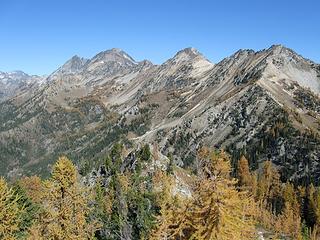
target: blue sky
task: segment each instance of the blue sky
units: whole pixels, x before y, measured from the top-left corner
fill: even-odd
[[[148,59],[158,64],[173,56],[180,49],[191,46],[196,48],[213,62],[217,62],[241,48],[247,48],[258,50],[268,47],[273,44],[282,44],[293,49],[304,56],[319,63],[320,59],[320,1],[314,0],[306,0],[302,1],[290,0],[246,0],[223,1],[203,0],[192,1],[184,0],[151,0],[147,1],[139,0],[43,0],[0,0],[0,71],[22,70],[32,74],[49,74],[75,54],[89,58],[101,51],[115,47],[123,49],[134,58],[138,60]]]

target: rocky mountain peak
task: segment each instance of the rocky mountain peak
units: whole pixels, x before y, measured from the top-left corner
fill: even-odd
[[[141,66],[145,67],[149,67],[153,66],[153,63],[150,61],[145,59],[145,60],[140,61],[139,64]]]
[[[313,92],[316,94],[320,94],[320,71],[315,67],[315,63],[305,58],[294,51],[293,50],[282,45],[272,45],[269,49],[262,51],[267,54],[267,67],[265,73],[266,76],[276,76],[278,77],[273,77],[274,81],[276,79],[283,82],[285,80],[287,85],[296,83],[305,88],[309,88]]]
[[[280,44],[274,44],[268,49],[270,50],[277,51],[275,50],[280,51],[281,51],[281,50],[286,48],[284,45]]]
[[[137,63],[131,56],[122,50],[118,48],[112,48],[112,49],[101,52],[92,58],[90,62],[93,63],[99,62],[102,63],[112,62],[116,62],[122,65],[136,65]]]
[[[251,49],[241,49],[239,50],[232,55],[233,56],[236,58],[238,58],[242,56],[247,56],[251,55],[255,53],[255,51]]]
[[[255,51],[251,49],[241,49],[239,50],[230,56],[222,60],[219,64],[220,65],[225,65],[225,66],[229,64],[238,62],[239,63],[243,61],[249,57],[255,54]]]
[[[77,55],[74,55],[69,61],[74,63],[81,62],[85,60],[88,60],[86,59],[85,59]]]
[[[10,81],[23,81],[31,77],[31,76],[22,71],[13,71],[11,72],[0,72],[0,81],[5,82],[12,80]]]
[[[83,68],[88,62],[90,60],[77,56],[79,55],[75,55],[69,60],[60,68],[57,70],[61,73],[77,73],[84,69]]]
[[[271,56],[279,57],[279,56],[283,58],[294,58],[298,60],[307,60],[305,59],[297,53],[291,49],[283,45],[279,44],[275,45],[272,45],[269,49],[265,50],[270,53]]]
[[[204,57],[197,49],[190,47],[188,48],[183,49],[176,53],[176,54],[172,59],[173,61],[178,62],[183,62],[193,60],[196,58],[204,59]]]
[[[175,54],[172,58],[166,61],[163,65],[164,66],[168,66],[175,67],[187,64],[187,65],[191,64],[194,65],[198,65],[208,67],[212,67],[213,65],[210,61],[203,56],[197,49],[190,47],[181,50]]]
[[[197,50],[198,49],[192,47],[188,47],[188,48],[183,49],[178,52],[177,54],[182,54],[182,53],[186,54],[190,56],[198,56],[202,54]]]
[[[8,73],[9,75],[22,76],[30,76],[24,72],[20,70],[16,70]]]

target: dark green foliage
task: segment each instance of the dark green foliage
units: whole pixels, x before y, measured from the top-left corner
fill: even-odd
[[[148,235],[155,223],[155,197],[150,186],[151,182],[151,178],[147,176],[142,176],[142,166],[140,157],[137,158],[136,166],[134,170],[128,165],[129,169],[123,169],[123,162],[127,160],[122,158],[121,154],[123,146],[120,144],[115,144],[111,150],[109,155],[105,161],[105,167],[106,173],[105,178],[100,179],[95,187],[96,195],[96,216],[103,225],[102,230],[98,231],[96,235],[98,239],[147,239]],[[145,146],[143,151],[148,158],[141,157],[146,161],[152,157],[147,154],[150,149]],[[107,200],[108,208],[104,205]],[[122,179],[124,177],[126,179],[124,184]],[[107,185],[103,185],[102,182],[107,183]]]
[[[39,112],[43,110],[42,109],[39,103],[39,102],[32,103],[32,107],[30,107],[30,99],[18,108],[12,103],[13,102],[8,101],[1,103],[0,104],[0,113],[1,111],[0,120],[0,131],[5,131],[19,126],[24,123],[28,121],[32,118],[39,114]]]
[[[146,162],[150,161],[151,157],[151,153],[149,144],[145,144],[138,153],[138,157],[139,157],[141,161],[146,161]]]
[[[287,181],[294,174],[301,177],[295,179],[297,184],[305,186],[309,184],[313,181],[318,184],[320,180],[318,175],[303,174],[304,169],[311,169],[317,166],[312,166],[313,162],[311,161],[313,152],[316,150],[320,143],[320,139],[308,133],[302,133],[293,127],[289,117],[288,113],[281,109],[278,109],[271,120],[265,124],[264,128],[248,141],[244,147],[237,150],[236,143],[229,145],[226,150],[232,155],[232,163],[235,170],[237,161],[242,154],[249,160],[250,168],[255,170],[258,169],[260,163],[266,160],[270,160],[278,166],[282,166],[280,169],[281,177],[283,181]]]
[[[296,100],[295,103],[298,107],[305,108],[312,111],[319,113],[320,113],[320,100],[312,91],[305,89],[304,89],[299,86],[297,86],[297,88],[294,92],[294,99]]]
[[[307,187],[306,196],[304,196],[302,203],[303,203],[302,210],[302,216],[305,222],[306,226],[310,227],[308,228],[313,228],[317,222],[317,206],[315,200],[315,193],[313,193],[310,187],[311,186]]]
[[[132,239],[147,239],[148,235],[155,223],[154,213],[155,215],[154,197],[153,193],[148,191],[144,192],[139,190],[139,188],[134,188],[134,186],[128,194],[128,211],[129,209],[128,218],[129,221],[132,225]]]
[[[174,169],[174,162],[172,153],[170,152],[168,155],[169,163],[167,168],[167,172],[168,174],[172,174],[174,170],[173,167]]]
[[[126,136],[131,131],[139,135],[143,134],[149,130],[150,120],[152,116],[151,112],[158,107],[155,103],[141,108],[139,114],[133,120],[128,121],[115,112],[105,109],[102,103],[89,97],[71,103],[68,109],[56,106],[52,112],[47,111],[42,104],[41,98],[37,99],[38,102],[31,102],[27,101],[23,106],[16,108],[14,104],[7,102],[0,104],[0,109],[2,113],[0,117],[0,131],[5,131],[14,127],[19,126],[19,130],[26,140],[20,140],[24,138],[12,136],[6,139],[2,139],[0,143],[0,175],[4,175],[12,170],[13,166],[19,168],[27,175],[36,174],[43,177],[47,177],[50,171],[50,167],[59,156],[63,155],[67,156],[80,166],[80,172],[84,175],[100,164],[103,157],[113,144],[123,139],[127,141]],[[35,116],[33,125],[30,129],[20,125],[29,120]],[[37,107],[30,110],[26,111],[31,105]],[[91,124],[92,128],[84,128]],[[17,165],[8,164],[13,162]],[[33,139],[32,143],[28,139]],[[50,148],[50,153],[46,150]],[[32,164],[27,164],[34,160]]]
[[[172,153],[172,155],[180,157],[182,161],[185,168],[188,168],[195,169],[195,165],[194,167],[196,156],[195,158],[196,152],[194,152],[190,151],[190,147],[189,145],[193,140],[191,132],[187,131],[184,132],[182,131],[175,130],[172,136],[168,139],[168,143],[165,149],[167,149],[171,146],[175,149]],[[168,154],[168,152],[164,152],[164,154]]]
[[[18,233],[17,235],[18,239],[26,237],[28,233],[28,229],[32,226],[33,222],[35,219],[40,210],[40,207],[31,201],[26,194],[25,190],[19,185],[17,183],[13,188],[16,195],[19,198],[18,203],[20,207],[25,209],[22,216],[22,221],[19,227],[20,228]]]
[[[112,176],[108,191],[110,191],[114,192],[114,197],[112,203],[112,210],[110,218],[110,220],[107,224],[107,228],[111,239],[122,239],[122,238],[126,233],[125,229],[127,225],[126,221],[127,215],[127,209],[125,196],[120,184],[117,174],[113,176]]]
[[[111,158],[114,163],[117,162],[121,161],[121,152],[122,154],[123,145],[119,143],[117,143],[112,147],[110,155]]]

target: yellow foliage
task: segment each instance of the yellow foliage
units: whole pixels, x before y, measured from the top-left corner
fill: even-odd
[[[238,164],[238,172],[239,184],[240,186],[249,190],[251,190],[252,189],[253,181],[251,173],[250,173],[248,161],[244,156],[242,156],[239,161]]]
[[[92,199],[90,192],[78,182],[77,176],[78,174],[76,168],[68,158],[63,157],[58,160],[53,169],[52,178],[43,183],[44,194],[43,199],[43,208],[36,224],[31,230],[32,230],[30,234],[37,236],[38,235],[42,238],[59,240],[88,239],[93,239],[94,233],[98,226],[95,222],[89,223],[87,218],[91,210],[89,204]]]
[[[245,192],[239,191],[236,188],[237,181],[229,176],[231,170],[229,157],[223,152],[219,153],[209,153],[205,150],[202,150],[201,157],[207,157],[201,160],[201,168],[203,171],[198,179],[193,193],[193,197],[189,199],[183,199],[183,204],[176,204],[173,200],[172,194],[167,186],[173,186],[169,182],[167,178],[159,173],[161,178],[166,180],[162,184],[161,200],[163,199],[161,207],[161,216],[158,220],[158,227],[153,233],[151,239],[190,239],[213,240],[217,239],[222,240],[256,239],[255,233],[254,222],[250,211],[255,208],[253,199]],[[159,182],[156,178],[155,183]]]
[[[52,180],[60,187],[65,189],[76,184],[77,178],[77,171],[75,167],[69,159],[65,157],[60,157],[58,161],[56,163],[53,168],[52,175]]]
[[[271,161],[266,161],[263,167],[263,171],[258,183],[258,197],[259,213],[257,216],[257,220],[266,228],[276,232],[279,235],[284,235],[294,237],[294,239],[301,239],[301,229],[300,206],[295,190],[292,184],[288,183],[282,184],[280,180],[280,176],[277,170],[273,167]],[[274,206],[271,204],[275,204],[277,199],[283,199],[285,206],[277,213]],[[298,191],[302,192],[301,187]],[[270,202],[273,199],[275,203]]]
[[[19,185],[25,190],[28,197],[35,203],[40,204],[43,194],[43,188],[41,179],[37,176],[33,176],[29,177],[25,177],[19,180]]]
[[[157,193],[156,196],[157,197],[156,202],[160,209],[160,213],[156,219],[156,225],[155,229],[151,232],[150,236],[150,240],[167,239],[169,232],[169,226],[173,217],[173,192],[172,194],[173,181],[166,173],[158,169],[154,174],[152,179],[153,187],[154,192]]]
[[[17,238],[15,238],[15,234],[19,229],[19,224],[21,223],[21,219],[22,215],[24,212],[24,208],[19,207],[18,203],[19,197],[15,195],[12,189],[7,185],[6,181],[2,178],[0,178],[0,239],[7,240],[13,240]]]

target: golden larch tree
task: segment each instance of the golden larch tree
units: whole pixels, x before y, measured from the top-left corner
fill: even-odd
[[[159,215],[156,216],[156,220],[155,229],[151,233],[149,239],[152,240],[167,239],[170,237],[172,229],[172,225],[182,214],[180,212],[184,210],[183,205],[184,207],[182,199],[178,195],[174,196],[173,190],[174,186],[174,181],[173,177],[169,175],[165,172],[160,170],[158,170],[154,173],[152,181],[153,185],[153,189],[156,194],[156,204],[160,210]],[[186,199],[183,200],[187,201]]]
[[[12,240],[16,239],[16,234],[19,230],[19,226],[22,221],[22,217],[24,213],[24,207],[19,206],[18,202],[20,198],[14,192],[12,188],[10,188],[4,178],[1,177],[0,180],[0,239],[7,240]]]
[[[38,221],[33,227],[31,232],[31,236],[39,236],[40,239],[70,240],[77,239],[93,239],[94,233],[97,228],[97,224],[88,220],[91,209],[89,205],[91,200],[91,193],[83,186],[79,183],[77,170],[70,160],[65,157],[61,157],[54,166],[51,179],[48,180],[43,183],[44,194],[42,202],[43,208],[39,216]]]
[[[30,177],[23,177],[23,178],[19,180],[18,184],[25,190],[27,195],[34,203],[41,204],[43,195],[43,189],[42,180],[37,176],[32,176]]]
[[[187,201],[185,207],[179,209],[174,217],[167,219],[166,228],[162,230],[167,233],[166,238],[162,235],[160,239],[181,239],[224,240],[252,239],[256,239],[254,222],[251,213],[255,207],[253,199],[245,192],[236,190],[237,181],[230,176],[231,171],[230,160],[228,156],[223,152],[211,152],[201,151],[201,156],[205,159],[200,159],[202,172],[198,180],[191,200]]]
[[[239,161],[238,164],[238,173],[239,185],[245,188],[252,188],[252,176],[250,172],[249,167],[248,160],[243,156],[242,156]]]

